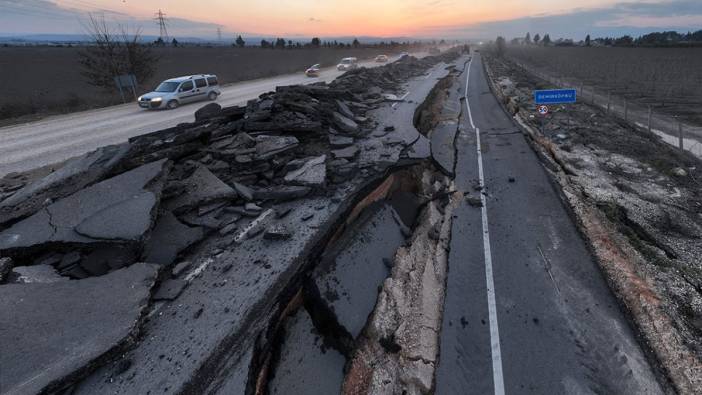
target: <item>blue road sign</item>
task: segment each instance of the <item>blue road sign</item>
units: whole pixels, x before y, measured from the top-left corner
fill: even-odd
[[[553,90],[538,90],[534,91],[534,99],[536,104],[551,104],[576,103],[576,89],[555,89]]]

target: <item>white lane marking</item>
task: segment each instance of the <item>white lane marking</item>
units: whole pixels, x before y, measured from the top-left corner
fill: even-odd
[[[246,227],[235,237],[234,241],[238,242],[246,236],[250,230],[256,226],[268,216],[273,212],[273,209],[268,209],[262,213]],[[185,281],[189,282],[202,273],[215,259],[207,258],[195,269],[185,277]]]
[[[269,215],[273,212],[273,209],[268,209],[262,213],[237,235],[234,239],[235,242],[240,242],[243,238],[247,236],[248,232],[256,226],[262,221]]]
[[[480,189],[483,237],[484,256],[486,276],[486,282],[488,302],[490,331],[494,393],[497,395],[505,395],[503,372],[497,315],[496,308],[496,302],[490,240],[488,225],[488,218],[485,191],[485,186],[482,155],[479,129],[474,125],[468,99],[468,86],[472,57],[468,67],[468,71],[466,79],[465,96],[465,104],[468,112],[470,123],[476,134],[476,146],[478,161],[479,181]]]
[[[403,96],[399,98],[399,100],[403,100],[408,96],[410,92],[408,90]],[[395,108],[400,102],[398,101],[391,105],[392,108]]]
[[[401,96],[400,100],[405,100],[405,96],[406,98],[408,94],[409,96],[409,92],[408,92]],[[394,108],[399,104],[401,103],[398,101],[394,102],[396,103],[392,103],[392,108]]]
[[[193,279],[201,274],[214,260],[211,258],[207,258],[195,269],[187,275],[184,279],[186,282],[190,283]]]
[[[472,64],[473,57],[472,59],[472,55],[471,58],[468,64],[467,68],[466,81],[464,97],[464,101],[465,101],[471,127],[476,130],[474,123],[470,107],[468,103],[468,89],[470,73],[470,69]]]

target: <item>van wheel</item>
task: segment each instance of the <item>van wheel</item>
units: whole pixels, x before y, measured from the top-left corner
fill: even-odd
[[[167,109],[176,109],[179,105],[178,101],[174,100],[172,100],[167,103]]]
[[[216,100],[218,96],[217,93],[213,92],[210,92],[208,96],[208,98],[211,102],[212,101]]]

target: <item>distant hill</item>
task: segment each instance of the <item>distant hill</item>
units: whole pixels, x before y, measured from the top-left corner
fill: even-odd
[[[64,43],[83,43],[91,41],[90,36],[86,34],[35,34],[13,35],[0,33],[0,43],[31,44]],[[201,38],[193,37],[176,37],[177,41],[184,42],[202,43],[208,41]],[[154,42],[159,36],[147,35],[142,35],[142,41],[147,42]]]

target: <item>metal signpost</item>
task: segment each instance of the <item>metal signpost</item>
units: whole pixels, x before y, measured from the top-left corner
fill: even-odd
[[[136,101],[137,96],[136,93],[136,89],[137,83],[135,75],[131,74],[126,75],[120,75],[113,78],[117,87],[124,103],[127,103],[124,94],[123,89],[131,89],[131,90]]]
[[[548,90],[534,90],[534,101],[537,106],[537,111],[541,118],[541,132],[544,136],[544,120],[550,112],[547,105],[552,104],[571,104],[576,102],[577,94],[576,89],[552,89]]]

